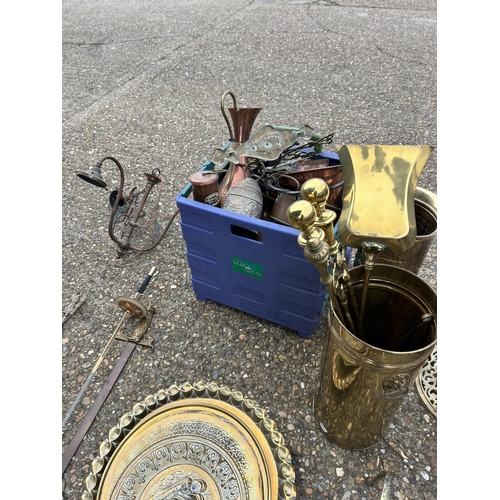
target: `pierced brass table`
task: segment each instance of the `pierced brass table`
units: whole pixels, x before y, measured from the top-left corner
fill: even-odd
[[[416,380],[416,385],[417,391],[422,402],[431,413],[437,418],[437,346],[436,348],[426,361]]]

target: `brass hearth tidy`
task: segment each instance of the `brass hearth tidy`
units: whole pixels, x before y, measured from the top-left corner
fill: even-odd
[[[305,257],[316,266],[330,299],[328,330],[323,352],[318,393],[314,403],[314,413],[320,427],[329,439],[344,448],[361,449],[371,447],[383,438],[391,421],[437,342],[437,296],[433,289],[414,273],[400,267],[374,263],[375,257],[387,250],[405,252],[414,244],[417,234],[414,205],[418,179],[433,148],[429,146],[349,146],[338,149],[344,177],[343,205],[337,228],[338,237],[342,245],[332,239],[335,218],[330,217],[326,223],[322,205],[324,196],[319,184],[301,191],[302,200],[291,203],[287,214],[290,224],[301,231],[297,242],[304,250]],[[363,249],[365,257],[364,265],[348,269],[345,257],[345,245]],[[315,236],[320,228],[329,238]]]
[[[92,473],[86,478],[86,491],[81,495],[82,500],[291,500],[296,499],[295,474],[288,449],[284,446],[284,440],[266,411],[241,393],[226,386],[218,386],[215,382],[207,383],[200,382],[193,384],[174,385],[149,396],[122,417],[99,448],[99,457],[92,462]]]
[[[330,314],[328,332],[320,370],[319,390],[314,402],[314,413],[323,432],[338,445],[351,449],[363,449],[373,446],[383,438],[396,412],[407,395],[426,360],[436,345],[436,326],[425,326],[413,334],[405,337],[407,333],[420,323],[422,314],[428,313],[437,316],[436,293],[413,273],[393,266],[375,265],[371,276],[364,331],[367,338],[366,342],[361,340],[342,324],[335,313]],[[362,285],[363,267],[355,267],[350,272],[357,298]]]

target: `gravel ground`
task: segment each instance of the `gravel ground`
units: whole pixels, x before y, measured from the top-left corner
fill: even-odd
[[[196,0],[177,2],[170,0],[62,0],[62,309],[66,307],[78,293],[87,299],[62,327],[62,419],[66,414],[123,314],[112,302],[118,295],[132,296],[153,264],[159,272],[146,291],[157,309],[146,336],[154,340],[154,349],[137,346],[63,476],[63,499],[79,499],[99,446],[119,418],[145,397],[171,385],[210,380],[233,387],[268,409],[292,454],[298,499],[380,499],[383,482],[370,483],[381,471],[392,472],[391,499],[437,499],[437,422],[413,388],[380,443],[364,451],[345,450],[328,441],[320,430],[312,412],[326,327],[325,316],[309,340],[299,337],[296,332],[214,302],[199,302],[192,289],[179,217],[175,217],[164,239],[153,251],[116,259],[116,247],[108,235],[109,193],[82,182],[74,173],[89,168],[104,155],[116,156],[125,169],[125,187],[144,186],[144,173],[159,168],[162,174],[161,207],[165,219],[176,214],[175,196],[215,150],[227,141],[227,128],[219,108],[223,92],[234,91],[240,106],[262,107],[254,129],[265,123],[300,126],[306,123],[325,133],[335,132],[335,144],[437,144],[436,107],[436,1],[428,0],[301,1],[297,0]],[[114,341],[73,415],[62,429],[62,448],[64,452],[125,346]],[[437,244],[435,239],[420,272],[421,277],[437,291]],[[437,194],[437,152],[435,148],[421,176],[419,185]],[[106,163],[102,173],[115,190],[119,176],[111,163]]]

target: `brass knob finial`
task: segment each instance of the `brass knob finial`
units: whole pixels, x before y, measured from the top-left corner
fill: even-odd
[[[320,217],[326,206],[326,203],[329,196],[329,187],[324,179],[317,178],[313,178],[304,182],[301,188],[301,198],[308,201],[312,203],[315,208],[317,212],[317,216]]]
[[[337,217],[336,213],[332,210],[327,209],[326,205],[330,192],[328,184],[324,179],[317,178],[313,178],[304,182],[301,188],[301,195],[302,199],[307,200],[314,206],[317,215],[315,225],[324,231],[326,240],[330,246],[332,254],[338,250],[338,244],[335,239],[334,228],[334,224]]]
[[[298,243],[301,247],[305,247],[308,239],[313,238],[324,240],[325,235],[323,230],[314,226],[317,216],[314,206],[308,200],[297,200],[290,205],[287,210],[287,219],[291,226],[301,231],[301,232],[298,238]]]

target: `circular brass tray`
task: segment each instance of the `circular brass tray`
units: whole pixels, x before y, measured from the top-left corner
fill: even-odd
[[[86,478],[86,491],[81,495],[81,500],[292,500],[296,498],[295,475],[289,451],[284,445],[284,440],[265,410],[239,392],[228,387],[199,382],[195,384],[173,385],[146,398],[143,402],[135,404],[132,410],[122,416],[118,424],[110,430],[107,440],[100,444],[99,455],[92,463],[92,473]]]

